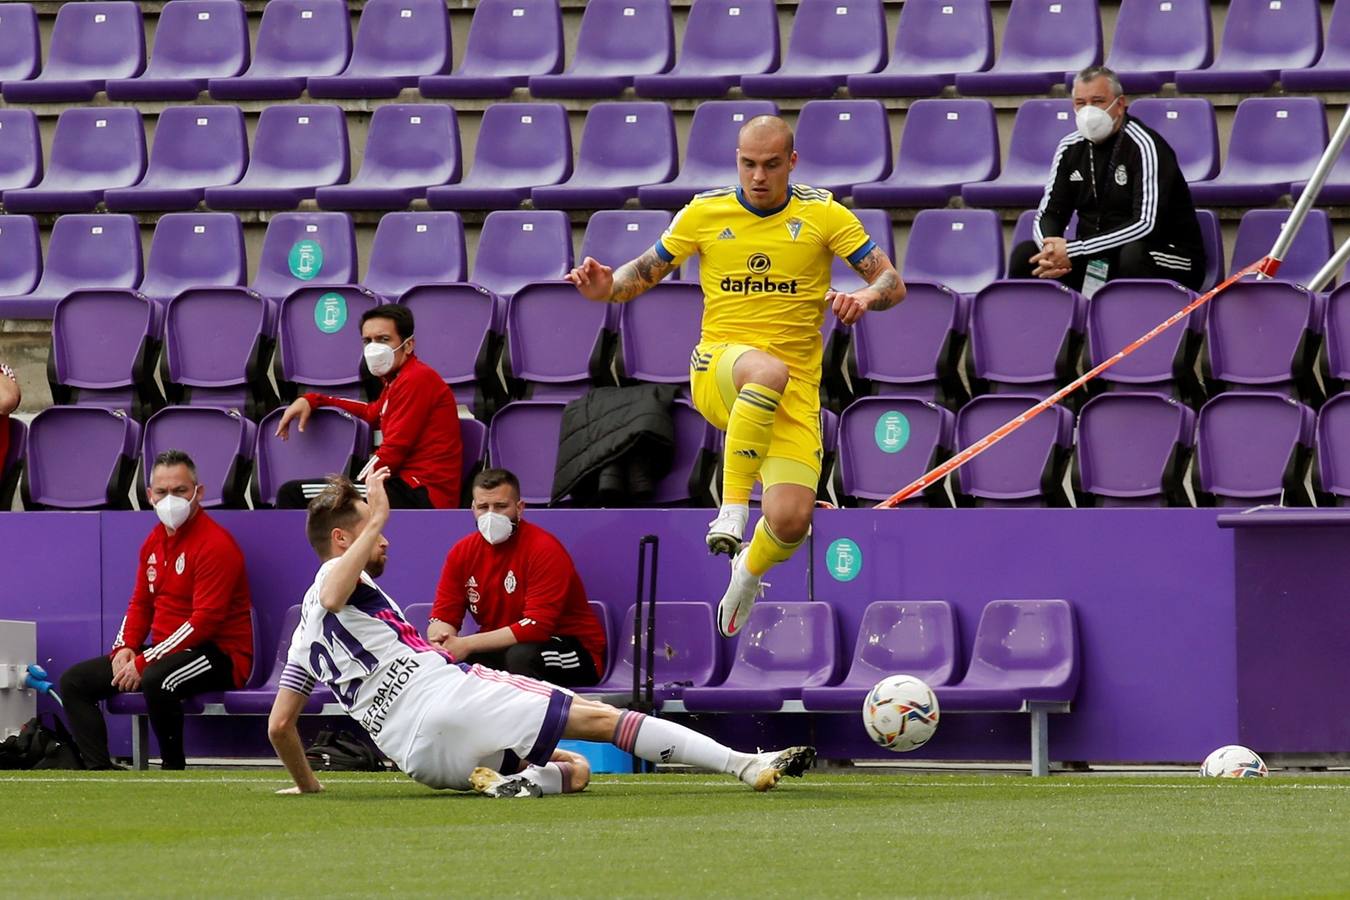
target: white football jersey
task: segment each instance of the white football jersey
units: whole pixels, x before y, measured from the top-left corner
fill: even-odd
[[[382,748],[406,743],[417,723],[406,716],[394,717],[400,698],[413,693],[413,685],[431,673],[455,663],[447,652],[427,642],[406,619],[401,610],[365,572],[346,604],[337,614],[325,610],[319,600],[322,583],[338,560],[334,558],[322,564],[303,600],[300,621],[292,637],[287,661],[279,686],[308,696],[317,681],[328,686],[347,713],[365,728]]]

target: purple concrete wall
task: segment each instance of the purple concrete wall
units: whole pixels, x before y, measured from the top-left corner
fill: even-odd
[[[1193,760],[1238,737],[1232,534],[1215,527],[1215,510],[990,510],[829,511],[820,514],[813,543],[814,573],[805,552],[770,575],[769,599],[800,600],[811,595],[834,606],[840,619],[842,677],[866,603],[879,599],[946,598],[956,609],[967,654],[983,604],[999,598],[1064,597],[1077,609],[1083,650],[1083,684],[1073,714],[1051,719],[1052,758],[1136,761]],[[38,619],[40,645],[63,665],[102,650],[117,631],[134,575],[134,554],[155,520],[150,513],[16,514],[0,516],[4,577],[0,616]],[[649,532],[662,537],[658,599],[716,601],[725,586],[727,560],[708,556],[703,545],[708,510],[628,511],[530,510],[531,519],[555,532],[572,553],[591,596],[607,604],[613,621],[634,602],[637,539]],[[271,663],[281,613],[301,598],[318,564],[303,536],[302,513],[220,512],[216,518],[234,533],[245,552],[259,618],[264,664]],[[396,512],[389,527],[390,565],[381,583],[400,604],[430,602],[446,549],[473,526],[469,512]],[[853,715],[699,720],[699,724],[744,748],[810,737],[830,756],[877,756]],[[949,716],[925,753],[934,758],[1018,759],[1027,756],[1027,727],[1022,717]],[[262,721],[195,723],[189,737],[194,753],[266,752]],[[828,547],[840,537],[856,542],[862,562],[853,581],[838,581],[827,570]],[[53,593],[45,568],[70,584],[61,595],[82,597],[77,606],[40,601]]]

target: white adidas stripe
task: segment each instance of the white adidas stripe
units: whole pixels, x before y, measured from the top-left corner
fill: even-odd
[[[192,678],[209,671],[212,663],[205,657],[200,657],[167,677],[163,683],[164,690],[171,692],[176,690],[184,683]]]
[[[166,640],[158,644],[145,654],[147,658],[161,659],[166,656],[192,633],[193,629],[190,622],[185,622],[177,631]]]

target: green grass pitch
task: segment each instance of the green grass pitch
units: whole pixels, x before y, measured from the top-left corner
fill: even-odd
[[[183,773],[3,773],[0,782],[0,885],[9,897],[136,896],[140,897],[367,896],[520,897],[1175,896],[1326,897],[1350,895],[1350,779],[1281,777],[1237,782],[1173,777],[1053,777],[820,773],[759,796],[729,778],[691,774],[598,777],[585,795],[509,801],[424,789],[400,775],[329,774],[323,796],[277,797],[272,792],[286,783],[281,771],[214,770]]]

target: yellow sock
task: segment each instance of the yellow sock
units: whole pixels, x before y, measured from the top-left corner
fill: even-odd
[[[747,505],[753,486],[769,450],[774,419],[781,399],[780,393],[758,384],[748,383],[741,389],[729,412],[724,455],[722,501],[724,505]]]
[[[746,557],[746,567],[751,574],[761,577],[773,566],[788,560],[806,539],[804,538],[794,543],[787,543],[778,538],[773,532],[765,518],[761,517],[756,526]]]

